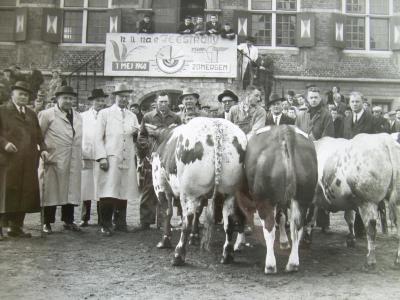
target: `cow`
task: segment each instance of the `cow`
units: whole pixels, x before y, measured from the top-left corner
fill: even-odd
[[[366,230],[368,249],[366,267],[372,267],[376,266],[375,248],[376,224],[378,217],[378,205],[383,199],[388,199],[389,208],[396,220],[399,215],[400,203],[399,199],[400,187],[400,147],[391,136],[385,133],[379,134],[360,134],[349,140],[326,137],[315,142],[318,161],[318,186],[315,199],[316,205],[333,212],[345,211],[344,216],[350,232],[346,240],[348,248],[354,246],[355,242],[354,227],[355,211],[358,210]],[[400,265],[400,243],[394,264]],[[399,238],[400,241],[400,222],[397,222]]]
[[[297,271],[299,267],[299,258],[298,249],[300,240],[305,222],[307,210],[312,203],[317,181],[317,159],[314,145],[308,138],[307,134],[293,126],[283,125],[281,126],[268,126],[260,129],[249,139],[245,159],[245,171],[248,188],[248,196],[243,188],[238,191],[238,199],[242,200],[249,196],[255,206],[261,220],[267,251],[265,265],[265,274],[277,273],[276,261],[274,253],[275,227],[276,210],[282,211],[289,209],[289,217],[292,248],[286,268],[287,273]],[[285,229],[284,214],[281,214],[281,219],[279,227],[281,248],[288,248],[289,244]]]
[[[234,211],[236,206],[234,196],[236,190],[244,176],[243,165],[247,143],[246,137],[239,127],[226,120],[197,117],[186,124],[176,127],[163,137],[159,147],[153,156],[152,165],[153,183],[156,195],[162,205],[166,215],[164,219],[164,234],[161,241],[161,245],[169,245],[171,232],[170,221],[172,214],[172,201],[174,197],[179,198],[182,208],[183,220],[180,240],[176,247],[172,263],[175,267],[185,264],[187,239],[194,219],[198,220],[198,216],[205,199],[209,199],[207,209],[208,214],[207,223],[211,223],[214,201],[218,192],[226,196],[223,206],[223,213],[224,227],[226,234],[226,240],[223,248],[222,263],[229,263],[233,261],[233,251],[240,245],[233,245],[233,230],[236,223],[240,223],[235,216]],[[207,247],[210,236],[210,229],[205,235],[204,243]],[[243,230],[239,231],[238,242],[243,242]]]
[[[395,132],[397,133],[392,133],[391,135],[392,137],[396,142],[400,144],[400,132]]]

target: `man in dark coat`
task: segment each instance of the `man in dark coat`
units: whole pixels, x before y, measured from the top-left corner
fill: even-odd
[[[224,27],[221,31],[220,33],[222,38],[223,38],[227,39],[232,40],[234,39],[236,35],[234,31],[231,27],[231,24],[229,23],[225,23]]]
[[[27,80],[31,88],[32,92],[30,100],[31,102],[36,99],[38,92],[39,91],[42,84],[44,83],[44,79],[41,71],[35,68],[34,65],[31,65],[31,69],[30,73],[26,76]]]
[[[389,117],[388,122],[388,133],[392,134],[393,133],[400,132],[400,123],[396,118],[396,112],[394,111],[390,111],[388,114]]]
[[[223,93],[219,94],[218,97],[218,101],[222,103],[223,103],[224,108],[224,112],[220,115],[217,117],[222,118],[229,120],[230,118],[230,108],[238,103],[238,97],[235,93],[230,90],[224,90]]]
[[[177,32],[181,34],[190,34],[194,33],[194,25],[191,20],[191,18],[190,16],[186,16],[184,20],[184,22],[179,25],[178,30]]]
[[[372,110],[373,117],[375,118],[376,122],[376,129],[377,133],[385,132],[388,133],[389,131],[389,124],[388,120],[383,117],[382,108],[383,107],[378,106],[374,106]]]
[[[29,100],[30,89],[28,83],[24,82],[17,82],[11,88],[11,98],[8,103],[0,107],[0,155],[6,158],[6,197],[0,203],[0,214],[2,214],[3,224],[9,228],[8,235],[15,237],[30,237],[31,235],[23,231],[23,224],[26,213],[38,212],[40,209],[40,201],[38,177],[37,173],[39,156],[38,146],[43,155],[46,156],[47,154],[36,114],[26,106]]]
[[[269,100],[270,107],[271,113],[267,113],[266,121],[265,125],[294,125],[295,121],[295,120],[282,113],[282,101],[284,101],[284,99],[274,92],[270,97]]]
[[[154,24],[152,20],[150,19],[150,15],[146,14],[143,19],[139,22],[138,33],[148,33],[146,34],[154,33]]]
[[[342,115],[338,114],[338,110],[337,107],[331,104],[329,104],[333,106],[334,107],[330,108],[330,111],[332,118],[334,126],[334,137],[337,138],[343,138],[343,119]]]
[[[211,20],[206,23],[206,33],[209,34],[220,34],[221,29],[221,25],[220,24],[217,20],[217,19],[216,15],[211,15],[210,19]]]

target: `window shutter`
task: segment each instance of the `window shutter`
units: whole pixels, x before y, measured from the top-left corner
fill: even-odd
[[[340,49],[344,49],[346,45],[345,37],[346,31],[345,33],[346,21],[346,16],[342,14],[334,14],[333,17],[333,22],[332,26],[333,30],[333,46]]]
[[[311,47],[315,46],[315,17],[314,13],[302,12],[304,13],[298,13],[297,16],[297,26],[296,41],[297,47]]]
[[[239,44],[245,42],[245,40],[246,36],[250,36],[252,34],[251,27],[251,13],[248,11],[235,10],[233,19],[234,21],[234,25],[233,27],[238,36],[238,42]]]
[[[114,9],[109,12],[109,30],[108,32],[112,33],[116,33],[121,32],[121,16],[122,14],[121,9]]]
[[[43,40],[48,42],[57,43],[61,42],[62,32],[61,27],[62,29],[62,19],[63,15],[61,9],[45,8],[43,10],[42,32],[42,36]]]
[[[391,50],[395,51],[399,51],[400,49],[400,16],[392,16],[390,22],[390,30],[391,30],[390,34],[391,38],[390,45]]]
[[[16,17],[15,18],[15,41],[22,41],[26,40],[27,32],[27,17],[28,13],[27,8],[17,8],[15,12]]]

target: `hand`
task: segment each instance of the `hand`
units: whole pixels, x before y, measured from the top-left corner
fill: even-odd
[[[100,163],[100,169],[104,170],[102,171],[107,171],[109,168],[109,163],[107,158],[102,158],[99,163]]]
[[[146,128],[149,135],[155,137],[158,135],[157,130],[155,129],[150,128]]]
[[[49,159],[49,153],[46,151],[42,151],[40,155],[43,161],[44,162],[46,163]]]
[[[10,142],[8,142],[5,147],[6,148],[4,148],[6,152],[10,153],[14,153],[18,151],[18,150],[14,144]]]
[[[173,123],[169,125],[168,128],[171,128],[169,129],[177,127],[177,124]]]

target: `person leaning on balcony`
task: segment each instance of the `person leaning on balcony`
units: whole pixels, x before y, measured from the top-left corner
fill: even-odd
[[[190,16],[186,16],[184,19],[184,22],[179,25],[178,30],[177,32],[181,34],[190,34],[194,33],[194,24],[193,24]]]
[[[139,22],[138,33],[145,33],[150,34],[155,32],[154,28],[154,24],[149,14],[145,14],[143,20],[142,20]]]
[[[221,29],[221,25],[220,24],[217,20],[217,16],[215,15],[211,15],[210,18],[210,22],[209,20],[206,24],[206,33],[209,34],[216,34],[216,35],[220,34]]]

